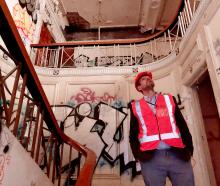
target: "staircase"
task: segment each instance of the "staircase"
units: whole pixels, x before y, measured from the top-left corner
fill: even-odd
[[[9,73],[3,73],[0,69],[0,96],[1,102],[0,106],[1,114],[1,120],[2,124],[5,124],[42,170],[55,185],[66,185],[87,186],[91,185],[91,181],[96,163],[96,156],[94,152],[65,135],[60,128],[56,120],[40,82],[27,52],[4,0],[0,0],[0,33],[6,47],[0,46],[0,48],[8,59],[13,63],[12,68]],[[74,171],[74,163],[71,159],[73,153],[78,153],[79,160],[84,157],[84,164]],[[64,163],[63,156],[64,154],[69,156],[69,161]]]

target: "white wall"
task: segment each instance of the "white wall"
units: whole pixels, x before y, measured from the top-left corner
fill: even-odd
[[[50,186],[54,185],[51,182],[29,155],[26,151],[8,129],[7,127],[3,126],[3,129],[0,135],[0,169],[0,185],[7,186],[13,186],[18,185],[27,186],[34,185],[38,186],[45,185]],[[3,150],[8,144],[9,148],[8,152],[4,153]]]

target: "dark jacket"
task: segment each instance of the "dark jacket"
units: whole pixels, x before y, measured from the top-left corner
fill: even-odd
[[[180,158],[186,161],[190,160],[190,159],[193,154],[193,148],[192,137],[190,133],[185,120],[180,110],[176,104],[175,111],[175,115],[176,123],[180,131],[182,140],[185,146],[185,148],[179,148],[171,147],[171,150],[175,152]],[[138,139],[138,135],[139,127],[137,118],[134,115],[132,110],[131,103],[129,104],[130,110],[130,132],[129,139],[132,152],[135,159],[141,161],[145,161],[150,160],[153,156],[153,155],[156,150],[141,151],[140,148],[140,144]],[[174,97],[175,104],[176,102],[175,98]]]

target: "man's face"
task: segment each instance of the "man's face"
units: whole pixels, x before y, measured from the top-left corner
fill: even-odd
[[[154,82],[150,77],[146,76],[142,76],[139,81],[138,90],[143,91],[141,92],[146,91],[153,90],[154,88]]]

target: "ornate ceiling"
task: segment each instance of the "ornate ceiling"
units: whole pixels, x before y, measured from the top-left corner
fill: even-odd
[[[139,38],[145,37],[147,35],[153,34],[156,32],[164,29],[172,23],[177,15],[177,13],[183,4],[183,0],[59,0],[65,12],[65,15],[68,21],[68,24],[64,30],[65,36],[67,40],[95,40],[116,39]]]

